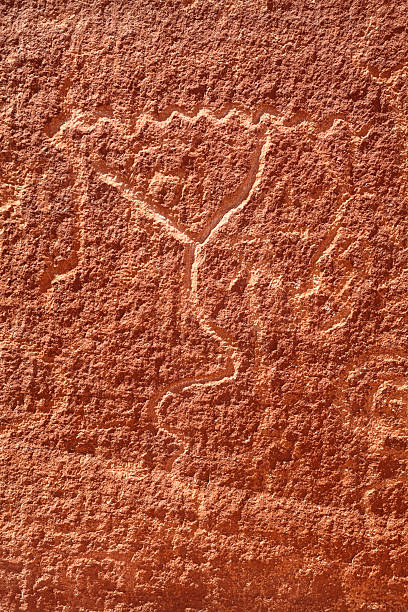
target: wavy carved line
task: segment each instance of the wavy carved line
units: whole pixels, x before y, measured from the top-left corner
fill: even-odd
[[[310,125],[317,134],[321,134],[331,131],[336,121],[343,121],[349,125],[356,137],[364,138],[371,127],[371,125],[358,130],[354,129],[344,113],[330,113],[322,120],[316,120],[308,113],[300,111],[289,117],[281,114],[273,105],[267,104],[261,105],[256,110],[251,110],[242,105],[235,103],[228,103],[217,109],[210,109],[205,105],[201,103],[195,105],[191,111],[177,104],[171,104],[159,111],[151,109],[143,109],[135,113],[131,123],[134,128],[140,119],[149,119],[158,123],[169,122],[174,114],[186,119],[194,120],[204,116],[213,121],[224,122],[233,114],[238,114],[245,125],[252,127],[273,120],[281,130],[291,130],[303,124]],[[70,127],[76,127],[81,124],[90,127],[101,119],[116,121],[113,110],[107,112],[96,109],[91,111],[74,111],[62,113],[53,118],[45,130],[46,136],[52,140],[58,139],[61,133]],[[53,125],[52,129],[48,126]]]

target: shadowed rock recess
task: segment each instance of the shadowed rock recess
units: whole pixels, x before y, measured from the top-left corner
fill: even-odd
[[[0,610],[10,612],[230,612],[408,611],[408,237],[408,4],[402,1],[322,0],[65,0],[5,0],[1,3],[0,140],[1,291],[0,500]]]

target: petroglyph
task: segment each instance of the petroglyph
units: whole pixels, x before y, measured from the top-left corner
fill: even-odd
[[[157,426],[173,436],[182,450],[183,444],[181,433],[166,426],[160,416],[160,406],[166,397],[195,386],[203,387],[217,385],[234,380],[237,376],[241,358],[239,348],[227,331],[216,325],[207,314],[200,301],[199,280],[201,267],[206,250],[221,229],[247,205],[262,179],[268,148],[268,130],[272,127],[278,130],[296,130],[300,124],[308,124],[318,138],[331,131],[337,122],[345,122],[345,115],[331,115],[325,121],[315,122],[305,113],[300,113],[291,118],[278,117],[273,108],[266,106],[250,113],[235,105],[227,105],[214,113],[199,104],[189,113],[175,104],[157,113],[150,115],[139,113],[134,117],[132,130],[149,122],[165,125],[175,121],[197,122],[202,119],[221,126],[227,126],[230,121],[237,120],[250,131],[258,129],[257,142],[250,156],[249,167],[244,180],[224,198],[199,230],[192,231],[185,222],[181,223],[171,211],[179,205],[187,175],[185,166],[164,171],[153,170],[144,193],[129,177],[97,156],[91,159],[91,163],[101,181],[114,188],[126,199],[137,214],[158,224],[170,235],[184,245],[184,286],[186,290],[186,299],[202,330],[216,341],[225,353],[225,366],[217,371],[207,375],[182,378],[168,384],[154,393],[146,404],[144,418],[154,421]],[[341,218],[351,197],[350,193],[345,193],[329,233],[317,249],[310,264],[315,280],[307,285],[299,286],[295,293],[299,300],[319,291],[321,281],[318,270],[320,261],[329,256],[339,243],[344,254],[348,246],[341,237]],[[50,135],[57,146],[63,147],[64,140],[73,129],[84,135],[91,135],[102,120],[122,131],[121,124],[114,117],[112,112],[97,112],[92,113],[74,112],[68,117],[64,116]],[[44,273],[43,284],[47,289],[59,274],[66,274],[79,263],[76,253],[69,260],[61,262],[59,266],[49,266]],[[350,312],[346,305],[337,310],[325,325],[324,331],[328,332],[343,324]],[[184,452],[180,450],[168,462],[169,470]],[[350,285],[350,279],[345,279],[343,288],[338,289],[340,298]],[[367,134],[363,131],[355,137],[362,138]],[[134,151],[141,150],[139,144]],[[165,206],[160,203],[164,198]]]

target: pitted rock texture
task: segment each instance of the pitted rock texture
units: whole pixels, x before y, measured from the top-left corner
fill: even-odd
[[[0,607],[6,611],[176,611],[203,612],[404,611],[408,609],[407,457],[408,447],[408,224],[407,220],[408,6],[397,1],[249,0],[41,2],[7,0],[2,3],[0,96],[2,257],[1,293],[2,319]]]

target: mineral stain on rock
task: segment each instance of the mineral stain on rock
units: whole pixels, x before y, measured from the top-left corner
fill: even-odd
[[[407,575],[408,322],[407,159],[407,5],[395,2],[249,1],[177,0],[38,4],[8,1],[2,7],[1,143],[0,212],[2,237],[1,278],[1,482],[0,608],[9,611],[311,611],[408,610]]]

